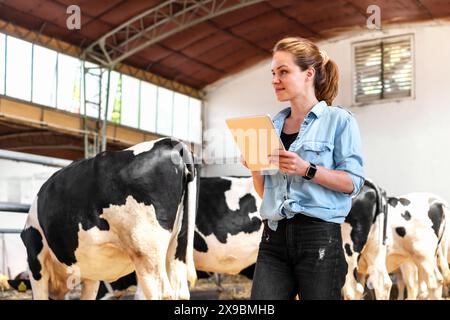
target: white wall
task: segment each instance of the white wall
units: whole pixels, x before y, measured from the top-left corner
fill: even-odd
[[[450,24],[434,23],[392,28],[355,35],[350,34],[319,44],[338,65],[340,69],[340,83],[339,94],[334,103],[344,106],[353,112],[358,121],[362,136],[366,175],[387,190],[389,194],[394,195],[415,191],[429,191],[440,195],[450,202]],[[411,99],[373,104],[361,107],[352,106],[352,76],[351,43],[358,41],[410,33],[414,34],[415,78],[415,97]],[[208,87],[205,105],[205,132],[204,139],[208,142],[208,131],[214,129],[216,137],[207,147],[205,159],[219,158],[226,154],[236,152],[232,139],[225,126],[224,121],[227,117],[265,113],[276,114],[283,106],[276,102],[271,86],[270,59],[254,67]],[[240,164],[210,165],[203,170],[203,174],[208,176],[249,174]],[[211,156],[211,149],[232,150]]]
[[[39,164],[3,159],[0,159],[0,202],[12,202],[26,204],[31,204],[43,183],[55,172],[61,168],[57,167],[53,167]],[[0,228],[2,221],[0,215]]]

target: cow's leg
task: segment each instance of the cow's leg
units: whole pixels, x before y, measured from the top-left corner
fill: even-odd
[[[450,285],[450,270],[447,255],[447,250],[448,242],[447,235],[444,234],[444,235],[439,244],[438,251],[438,255],[437,259],[439,268],[442,274],[443,280],[443,286],[444,290],[443,291],[444,297],[448,297],[448,289]],[[444,230],[444,232],[450,232],[450,231]]]
[[[147,299],[155,299],[159,300],[164,299],[174,299],[174,293],[169,278],[166,267],[171,267],[166,265],[166,257],[168,245],[170,237],[161,235],[160,239],[152,239],[150,238],[146,241],[142,241],[140,245],[136,244],[135,248],[142,246],[141,250],[136,251],[132,259],[135,266],[138,287],[142,290],[143,296]],[[142,250],[144,248],[148,248],[146,251]]]
[[[215,283],[217,287],[217,289],[219,292],[223,292],[224,290],[224,289],[221,284],[222,284],[222,274],[217,272],[216,271],[213,275]]]
[[[379,214],[370,231],[366,245],[361,253],[362,257],[360,262],[364,261],[367,268],[367,287],[374,290],[376,299],[383,300],[389,300],[392,285],[392,281],[387,270],[387,245],[383,245],[381,240],[382,234],[383,218],[384,214]]]
[[[136,244],[134,247],[135,251],[132,256],[132,259],[135,266],[138,287],[141,289],[145,299],[155,299],[159,300],[164,299],[173,299],[174,295],[166,268],[166,255],[169,239],[169,237],[160,236],[162,237],[159,239],[154,239],[148,238],[145,242],[143,238],[140,244]],[[141,250],[145,248],[148,250]]]
[[[172,287],[174,294],[174,299],[180,299],[187,300],[190,298],[190,294],[188,284],[188,280],[187,276],[188,272],[187,267],[185,263],[177,259],[172,259],[169,263],[168,270],[168,274],[170,283]]]
[[[446,206],[445,213],[445,219],[446,225],[444,231],[443,237],[441,241],[441,252],[443,261],[441,263],[445,264],[448,268],[450,265],[450,211],[448,206]],[[450,272],[447,280],[444,280],[444,297],[446,297],[450,296]]]
[[[386,269],[385,261],[381,261],[381,259],[376,259],[373,263],[368,269],[368,276],[367,283],[368,287],[374,290],[376,299],[381,300],[389,300],[390,296],[391,286],[392,288],[392,282]]]
[[[146,257],[145,259],[141,259],[135,263],[137,280],[139,288],[142,290],[145,299],[152,299],[156,300],[167,299],[173,299],[174,297],[173,291],[171,285],[167,276],[161,276],[160,271],[159,273],[160,268],[157,264],[151,261],[151,257]],[[165,270],[163,273],[166,274]]]
[[[166,262],[168,275],[175,299],[181,299],[188,300],[190,297],[189,284],[194,286],[197,276],[195,269],[193,257],[193,241],[195,225],[196,195],[194,188],[196,188],[195,180],[189,183],[188,188],[188,195],[184,195],[179,205],[170,241],[168,246]],[[183,250],[179,251],[179,246],[183,246]]]
[[[446,258],[442,254],[442,250],[440,250],[440,252],[438,255],[438,259],[439,269],[441,270],[443,278],[444,283],[446,286],[450,285],[450,270],[449,265]]]
[[[131,197],[127,197],[125,206],[117,208],[113,207],[103,211],[103,217],[107,220],[111,227],[116,229],[121,236],[121,244],[129,254],[134,265],[137,277],[137,281],[143,292],[146,299],[172,299],[173,293],[168,277],[166,269],[166,256],[169,243],[172,235],[169,231],[162,228],[157,219],[153,205],[148,206],[139,203]]]
[[[30,282],[32,287],[33,295],[33,300],[47,300],[50,298],[54,300],[62,300],[65,298],[65,294],[68,292],[67,288],[65,284],[65,279],[59,272],[58,266],[54,263],[47,260],[46,263],[42,263],[42,268],[40,271],[38,279],[35,278],[31,272],[30,277]]]
[[[100,282],[96,280],[88,280],[84,279],[82,285],[82,289],[81,293],[80,300],[95,300],[98,292]]]
[[[401,274],[402,278],[407,290],[407,299],[410,300],[416,300],[418,296],[419,292],[419,284],[418,280],[417,269],[415,265],[412,261],[406,261],[400,265]]]
[[[351,231],[351,226],[347,223],[342,223],[341,226],[342,243],[343,245],[345,257],[347,264],[347,272],[345,282],[342,288],[342,293],[343,299],[348,300],[360,300],[362,297],[364,292],[364,288],[358,281],[358,257],[360,256],[360,252],[353,251],[353,242],[350,235]]]
[[[401,271],[397,271],[395,275],[396,277],[397,295],[397,300],[404,300],[405,298],[405,286],[406,288],[405,282],[403,277],[403,273]]]
[[[436,260],[434,257],[431,259],[420,259],[416,264],[418,268],[418,276],[419,286],[423,282],[425,282],[428,292],[428,298],[433,300],[442,299],[442,285],[443,279],[441,274],[436,264]]]
[[[134,295],[134,300],[145,300],[145,296],[142,289],[141,288],[141,287],[138,282],[136,289],[135,296]]]
[[[450,271],[447,254],[447,248],[448,244],[443,244],[441,243],[439,248],[438,257],[438,261],[439,269],[441,270],[443,278],[443,297],[446,298],[449,296],[450,278]],[[446,242],[449,240],[447,239],[442,239],[442,242]],[[450,229],[449,231],[445,231],[450,233]]]
[[[435,255],[436,250],[438,247],[437,239],[432,239],[425,234],[418,233],[412,241],[411,250],[412,259],[418,269],[419,298],[436,299],[442,299],[442,291],[443,277],[439,270],[437,258]],[[422,283],[425,283],[427,291],[425,295],[422,294]],[[430,248],[434,248],[434,250],[430,250]]]
[[[173,291],[173,299],[180,299],[187,300],[190,298],[190,294],[188,284],[188,270],[186,262],[181,261],[176,255],[176,248],[180,245],[178,241],[178,233],[174,228],[174,236],[171,240],[168,246],[167,254],[166,258],[167,274],[171,287]],[[179,224],[178,225],[178,231],[181,226],[181,220],[182,214],[178,213],[177,216],[177,220],[175,221],[175,225]]]
[[[33,300],[48,300],[49,296],[49,276],[48,267],[45,263],[48,252],[43,240],[42,233],[37,229],[39,228],[32,225],[21,232],[21,238],[27,251],[27,258],[30,282],[32,287],[33,295]],[[37,226],[37,222],[33,221],[33,218],[37,220],[36,201],[32,205],[27,221],[27,224],[33,223]]]
[[[40,278],[37,280],[34,278],[31,272],[29,276],[32,289],[32,292],[33,300],[48,300],[49,298],[49,277],[47,273],[42,270],[41,271]]]
[[[354,252],[350,257],[346,252],[345,256],[347,261],[348,268],[347,266],[347,271],[345,283],[342,289],[342,295],[345,300],[360,300],[362,297],[364,292],[364,288],[362,284],[358,282],[358,266],[357,259],[358,253]]]

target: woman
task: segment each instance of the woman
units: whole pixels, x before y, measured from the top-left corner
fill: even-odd
[[[251,299],[294,299],[297,295],[302,299],[341,299],[341,289],[344,284],[347,268],[342,245],[340,227],[351,208],[351,199],[358,193],[364,182],[360,138],[357,124],[351,113],[339,107],[331,107],[332,101],[337,96],[338,72],[336,64],[312,42],[306,39],[289,37],[281,40],[274,46],[272,64],[272,83],[278,101],[289,102],[290,106],[280,112],[272,119],[286,149],[270,156],[270,161],[278,165],[279,170],[275,172],[252,172],[254,187],[263,200],[260,211],[265,223],[264,231],[260,245],[251,294]]]

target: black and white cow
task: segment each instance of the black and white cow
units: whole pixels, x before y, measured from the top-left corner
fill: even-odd
[[[199,197],[194,242],[194,262],[198,274],[205,272],[211,273],[242,274],[249,278],[253,278],[254,266],[262,233],[263,226],[259,211],[261,200],[254,190],[251,177],[201,177],[200,182]],[[104,297],[107,291],[120,291],[115,293],[119,296],[121,291],[136,283],[136,277],[132,274],[110,284],[110,289],[102,285],[99,292],[98,298]]]
[[[256,262],[258,249],[262,234],[263,226],[259,211],[261,200],[254,189],[251,177],[218,177],[214,178],[201,178],[194,244],[194,258],[196,269],[202,271],[232,274],[237,274]]]
[[[407,289],[408,299],[424,298],[433,299],[442,299],[442,285],[450,283],[450,272],[447,260],[447,246],[448,206],[445,201],[433,194],[425,193],[411,193],[398,197],[392,197],[388,198],[389,210],[389,224],[392,241],[388,241],[387,254],[387,267],[389,272],[400,268]],[[421,284],[424,284],[422,295],[419,289]]]
[[[445,213],[447,206],[445,202],[435,195],[424,193],[413,193],[397,197],[386,198],[385,193],[370,182],[366,182],[361,192],[353,201],[352,208],[342,228],[343,242],[347,261],[349,269],[343,291],[344,299],[358,299],[362,297],[366,279],[368,287],[374,289],[376,299],[389,299],[392,282],[388,274],[394,272],[403,265],[407,267],[413,266],[419,270],[420,280],[426,284],[428,293],[428,298],[437,299],[441,298],[442,277],[438,267],[440,242],[445,232]],[[387,220],[384,219],[387,211]],[[385,239],[387,244],[382,245]]]
[[[20,236],[26,246],[34,299],[60,299],[80,281],[83,285],[81,299],[95,299],[100,280],[113,281],[135,270],[145,298],[150,299],[189,299],[188,281],[193,284],[196,278],[193,256],[193,245],[197,191],[197,175],[192,154],[185,145],[174,139],[164,138],[154,141],[142,143],[123,151],[101,153],[93,158],[77,161],[55,173],[41,188],[30,210],[25,228]]]
[[[412,193],[398,198],[392,197],[388,198],[384,190],[367,178],[361,191],[352,201],[352,208],[341,227],[343,245],[348,266],[346,281],[342,291],[345,299],[360,299],[364,292],[365,282],[373,290],[377,299],[389,299],[392,282],[389,274],[398,269],[398,263],[410,261],[421,270],[423,280],[429,288],[431,298],[438,298],[440,275],[437,269],[435,250],[446,253],[449,249],[444,226],[445,212],[448,207],[444,201],[435,195],[423,193]],[[222,178],[201,178],[199,209],[197,214],[195,246],[194,255],[197,269],[208,271],[234,273],[248,271],[252,275],[262,232],[261,219],[259,215],[260,199],[253,189],[252,178],[220,177]],[[448,274],[448,264],[442,263],[449,257],[443,253],[440,266],[444,274]],[[203,243],[203,238],[211,249],[203,254],[201,248],[206,247]],[[209,230],[217,229],[209,236],[205,237]],[[404,239],[399,235],[405,230]],[[243,209],[244,215],[239,214]]]
[[[386,269],[386,246],[383,244],[385,236],[386,207],[387,199],[386,192],[371,181],[366,179],[360,192],[356,197],[352,199],[352,207],[344,222],[341,226],[341,230],[344,250],[348,268],[346,277],[346,281],[342,290],[343,297],[348,300],[361,299],[364,292],[364,282],[359,279],[358,273],[362,273],[359,269],[360,259],[365,259],[361,263],[370,268],[368,283],[371,287],[373,281],[381,282],[377,285],[374,285],[375,293],[378,299],[387,299],[392,283]],[[373,254],[367,255],[362,255],[365,251],[369,251]]]
[[[197,214],[194,244],[194,259],[197,270],[232,274],[249,271],[249,278],[253,273],[253,269],[263,228],[259,214],[260,199],[254,191],[251,177],[223,177],[219,178],[201,178],[199,197],[199,209]],[[367,179],[359,195],[353,199],[352,209],[342,227],[343,244],[348,265],[348,270],[346,283],[343,289],[343,296],[348,299],[360,299],[363,294],[366,277],[368,285],[375,290],[375,294],[378,299],[388,299],[391,283],[386,265],[388,245],[383,245],[384,236],[390,236],[390,244],[394,240],[390,231],[393,227],[392,223],[387,225],[386,214],[387,206],[394,207],[393,198],[388,199],[385,192]],[[416,205],[414,211],[417,216],[425,217],[419,212],[429,212],[430,208],[426,210]],[[134,283],[131,276],[126,284],[116,284],[125,288]],[[398,198],[399,203],[408,203],[404,198]],[[408,233],[414,234],[414,228],[408,227]],[[358,273],[362,276],[358,282]],[[415,198],[414,203],[420,201]],[[409,216],[404,212],[405,217]]]

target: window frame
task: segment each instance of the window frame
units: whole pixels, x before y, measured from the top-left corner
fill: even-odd
[[[84,99],[83,81],[86,79],[83,74],[84,62],[80,57],[45,45],[41,43],[37,43],[0,31],[1,39],[3,46],[4,59],[2,59],[4,64],[4,73],[0,75],[4,81],[0,95],[10,98],[19,100],[31,104],[79,115],[81,118],[85,115],[83,99]],[[186,139],[180,139],[187,142],[201,145],[203,142],[203,119],[204,115],[203,102],[203,98],[192,97],[188,94],[176,91],[172,89],[153,83],[149,80],[144,80],[133,75],[115,70],[110,71],[118,73],[120,78],[125,77],[129,77],[137,81],[139,85],[139,89],[137,111],[137,122],[135,126],[123,124],[121,117],[119,123],[114,122],[107,116],[108,123],[134,129],[141,130],[147,133],[165,136],[173,136],[174,132],[175,117],[174,100],[176,94],[180,94],[188,98],[185,108],[187,109],[188,120],[186,125],[187,133]],[[8,45],[9,39],[13,39],[24,42],[31,49],[30,62],[30,66],[28,70],[29,86],[28,98],[18,97],[8,94]],[[52,84],[55,96],[51,104],[43,104],[39,101],[34,101],[34,88],[37,80],[35,76],[35,52],[36,46],[52,51],[56,54],[55,68],[55,85]],[[79,85],[79,102],[78,111],[74,111],[70,103],[64,106],[65,98],[65,89],[60,80],[62,74],[65,66],[63,66],[64,56],[76,61],[79,71],[75,71],[79,76],[79,81],[73,82]],[[142,86],[144,83],[155,87],[155,103],[153,116],[154,126],[154,130],[143,129],[141,125],[142,109]],[[158,119],[162,114],[160,111],[164,109],[159,104],[161,90],[167,90],[171,95],[170,119],[171,123],[171,134],[162,132],[158,129],[159,124]],[[191,109],[190,106],[190,99],[198,100],[200,104],[199,133],[200,137],[200,141],[190,141],[190,132],[192,124],[189,122]],[[121,103],[121,113],[124,112],[123,97],[123,86],[120,97]],[[113,111],[115,98],[108,97],[112,105],[108,106],[109,110]],[[103,81],[102,79],[100,94],[103,102],[106,96],[103,96]],[[91,118],[97,118],[97,115],[86,114]],[[96,65],[94,62],[87,61],[88,64]],[[110,88],[109,94],[116,92]]]
[[[415,48],[414,33],[409,33],[407,34],[401,34],[384,37],[368,40],[364,40],[353,42],[351,45],[351,85],[352,107],[360,107],[368,105],[381,104],[388,103],[405,101],[410,100],[415,100],[415,55]],[[356,48],[362,45],[366,46],[377,43],[386,41],[391,39],[400,40],[409,39],[410,43],[411,65],[411,94],[405,97],[389,98],[385,98],[377,99],[370,101],[363,101],[357,102],[356,99],[356,70],[357,72],[356,63]]]

